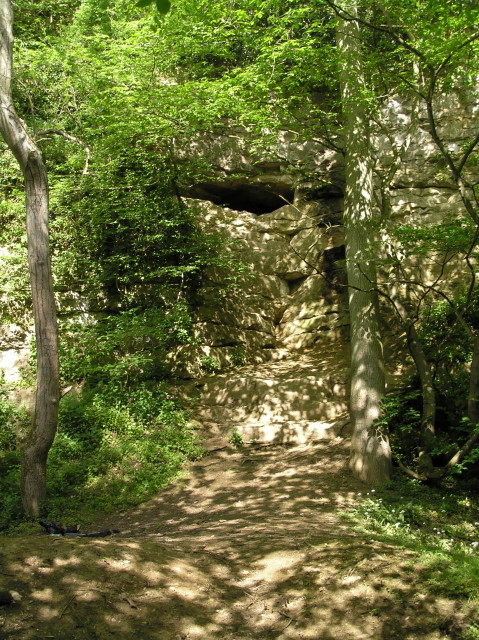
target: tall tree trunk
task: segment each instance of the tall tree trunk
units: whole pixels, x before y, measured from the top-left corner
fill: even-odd
[[[360,30],[357,22],[340,20],[337,35],[338,48],[341,61],[340,79],[344,126],[345,158],[345,173],[346,183],[344,221],[346,233],[346,262],[348,279],[351,332],[351,398],[350,405],[353,430],[350,466],[355,476],[366,482],[373,483],[389,480],[391,472],[391,455],[388,436],[374,424],[381,413],[381,402],[385,389],[385,377],[382,345],[379,328],[379,313],[378,296],[374,288],[376,277],[375,263],[373,258],[375,233],[372,207],[373,187],[369,132],[369,122],[364,102],[365,81],[363,76],[360,46]],[[354,0],[344,0],[343,7],[355,16],[357,9]]]
[[[12,103],[11,87],[13,38],[12,33],[13,18],[11,0],[0,0],[0,133],[17,160],[24,176],[26,192],[26,219],[29,267],[37,352],[37,383],[35,409],[31,434],[22,452],[21,489],[23,508],[28,515],[38,515],[41,504],[46,496],[46,466],[48,454],[56,432],[58,414],[59,390],[57,322],[49,250],[48,209],[48,189],[47,174],[40,152],[29,135],[25,125],[16,113]]]

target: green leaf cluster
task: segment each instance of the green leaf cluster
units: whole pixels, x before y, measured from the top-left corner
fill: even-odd
[[[168,351],[174,345],[192,342],[191,316],[185,304],[180,303],[163,307],[149,306],[145,309],[135,308],[109,315],[90,325],[78,324],[69,327],[67,322],[61,334],[61,349],[60,354],[61,376],[65,384],[73,382],[83,382],[90,388],[102,387],[122,391],[130,390],[139,384],[168,377],[169,370],[166,358]]]
[[[48,517],[81,523],[90,521],[98,512],[106,513],[124,508],[144,501],[179,475],[186,461],[196,459],[204,453],[197,441],[196,434],[185,413],[165,385],[138,385],[128,393],[118,391],[113,388],[69,394],[61,401],[58,433],[49,456],[48,482],[49,498],[43,509]],[[20,503],[18,454],[12,449],[0,453],[0,530],[10,528],[20,521],[22,512]],[[0,403],[0,421],[6,413]],[[10,408],[9,419],[15,417]]]
[[[167,14],[170,9],[171,5],[169,0],[137,0],[136,6],[140,7],[144,7],[149,6],[155,4],[156,8],[160,14]]]

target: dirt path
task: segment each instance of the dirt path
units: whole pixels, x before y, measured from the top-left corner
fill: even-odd
[[[371,639],[436,640],[461,637],[454,631],[458,615],[453,602],[438,600],[426,592],[414,554],[362,538],[352,532],[341,519],[341,511],[354,504],[365,487],[354,482],[346,469],[348,438],[338,436],[299,446],[269,444],[237,450],[220,444],[216,425],[213,452],[192,466],[187,476],[158,497],[125,514],[117,514],[101,521],[102,526],[121,529],[121,533],[106,539],[61,538],[43,535],[2,539],[0,551],[0,589],[15,589],[22,597],[21,602],[0,609],[0,638],[27,640],[101,640],[124,638],[171,640],[312,639],[316,640]]]

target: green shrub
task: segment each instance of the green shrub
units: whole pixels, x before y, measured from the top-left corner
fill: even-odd
[[[214,373],[220,371],[220,366],[218,362],[214,357],[208,356],[202,356],[200,359],[200,365],[203,370],[207,373]]]
[[[10,523],[22,517],[22,510],[19,492],[19,472],[20,458],[16,443],[16,428],[29,426],[30,420],[26,411],[18,408],[8,400],[5,390],[0,395],[0,530],[8,527]]]
[[[477,330],[479,323],[478,291],[474,291],[471,295],[459,294],[452,301],[455,311],[445,299],[433,303],[422,312],[418,328],[418,335],[432,372],[436,403],[435,439],[429,451],[436,466],[443,466],[472,434],[475,427],[467,418],[467,410],[473,342],[471,335],[465,328],[466,324]],[[383,403],[383,415],[378,423],[389,429],[393,454],[413,466],[421,447],[420,434],[422,403],[419,378],[416,374],[403,387],[387,396]],[[478,446],[451,472],[477,474],[476,463],[479,458]],[[462,315],[463,322],[458,322],[457,313]]]
[[[105,385],[125,390],[147,380],[159,380],[168,376],[169,370],[166,361],[166,353],[174,345],[191,341],[191,317],[185,304],[180,302],[168,307],[134,308],[106,317],[92,326],[78,325],[65,329],[62,336],[60,360],[61,364],[61,375],[64,382],[83,381],[89,386]]]
[[[232,350],[231,355],[231,361],[234,367],[239,367],[245,364],[246,360],[246,354],[244,349],[240,347],[236,347]]]
[[[235,447],[240,448],[244,445],[244,440],[242,436],[236,427],[233,427],[233,428],[230,435],[228,439],[228,443]]]
[[[412,381],[411,386],[401,390],[395,391],[384,398],[382,405],[382,414],[376,424],[389,430],[391,447],[394,456],[409,459],[413,456],[418,445],[419,440],[421,413],[421,392],[415,388],[414,381]]]
[[[7,399],[5,394],[0,394],[0,458],[4,452],[5,452],[14,450],[16,445],[15,438],[15,425],[19,417],[18,412],[11,402]]]
[[[128,393],[114,387],[67,394],[60,403],[58,432],[50,452],[47,477],[48,499],[44,507],[44,516],[76,523],[87,522],[100,512],[105,513],[144,501],[180,474],[185,462],[199,458],[203,452],[187,416],[164,384],[138,385]],[[16,413],[12,406],[8,415],[4,405],[0,403],[0,416],[4,417],[0,431],[5,448],[0,451],[0,530],[13,526],[23,518],[19,492],[19,459],[11,429]]]
[[[66,396],[61,404],[58,434],[50,453],[48,476],[49,499],[46,507],[49,517],[87,521],[96,511],[108,512],[141,502],[169,483],[179,474],[184,463],[203,455],[194,431],[185,414],[163,385],[138,387],[127,394],[119,394],[115,389]]]

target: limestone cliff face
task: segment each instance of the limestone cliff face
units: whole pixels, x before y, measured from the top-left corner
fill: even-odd
[[[342,226],[343,175],[341,154],[326,148],[316,141],[299,142],[289,133],[282,134],[275,144],[262,151],[252,148],[244,131],[235,129],[219,135],[200,138],[187,149],[177,150],[178,161],[195,157],[212,167],[209,177],[200,182],[183,186],[183,196],[196,216],[199,226],[207,233],[218,233],[223,238],[225,249],[233,259],[231,271],[210,270],[205,275],[195,303],[194,328],[197,345],[179,348],[171,354],[171,363],[176,373],[184,378],[197,377],[213,369],[283,358],[292,350],[301,350],[347,338],[349,323],[344,270],[344,236]],[[424,226],[437,224],[450,213],[464,210],[458,191],[432,140],[424,108],[412,102],[390,99],[383,107],[387,128],[374,130],[378,214],[383,216],[387,244],[387,228],[401,224]],[[440,97],[438,129],[453,153],[475,138],[479,124],[479,100],[477,95],[454,95]],[[0,366],[11,379],[13,365],[24,347],[13,329],[7,332],[0,351]],[[434,262],[423,257],[418,265],[410,260],[407,266],[411,273],[430,280],[438,270]],[[461,282],[461,266],[450,263],[448,275],[450,287]],[[60,303],[85,314],[84,304],[75,293],[69,292],[75,304],[61,298]]]
[[[338,339],[348,322],[342,264],[344,256],[344,239],[339,221],[340,198],[335,197],[330,203],[295,200],[271,212],[260,215],[245,211],[239,212],[207,202],[192,202],[199,223],[207,232],[213,228],[223,236],[226,250],[238,261],[238,273],[207,271],[202,288],[198,292],[198,304],[194,316],[196,336],[202,344],[192,351],[191,347],[184,347],[173,355],[179,374],[189,377],[201,375],[201,358],[212,358],[219,368],[244,362],[260,362],[284,356],[287,350],[310,347],[327,333],[329,339]]]
[[[287,133],[262,155],[248,150],[247,136],[236,134],[199,140],[188,152],[207,160],[213,168],[211,179],[186,190],[200,226],[208,233],[214,230],[223,236],[226,248],[243,268],[239,273],[207,273],[202,289],[198,293],[198,304],[195,314],[195,332],[200,344],[196,348],[184,347],[171,355],[179,376],[198,377],[209,367],[223,368],[244,362],[260,362],[285,356],[291,350],[299,350],[338,340],[347,340],[349,324],[344,269],[344,235],[342,225],[342,197],[343,189],[342,156],[313,141],[299,145]],[[422,227],[436,224],[452,213],[465,212],[459,194],[430,134],[426,110],[420,105],[392,99],[383,108],[387,128],[374,130],[378,216],[383,215],[384,244],[392,243],[386,230],[403,223]],[[479,104],[475,96],[450,95],[440,97],[437,122],[439,134],[446,140],[450,152],[459,149],[475,138],[479,121]],[[412,279],[432,280],[437,274],[437,261],[423,256],[419,262],[404,262]],[[461,266],[453,261],[448,267],[448,285],[452,288],[462,282]],[[236,278],[232,287],[225,288],[233,274]]]

